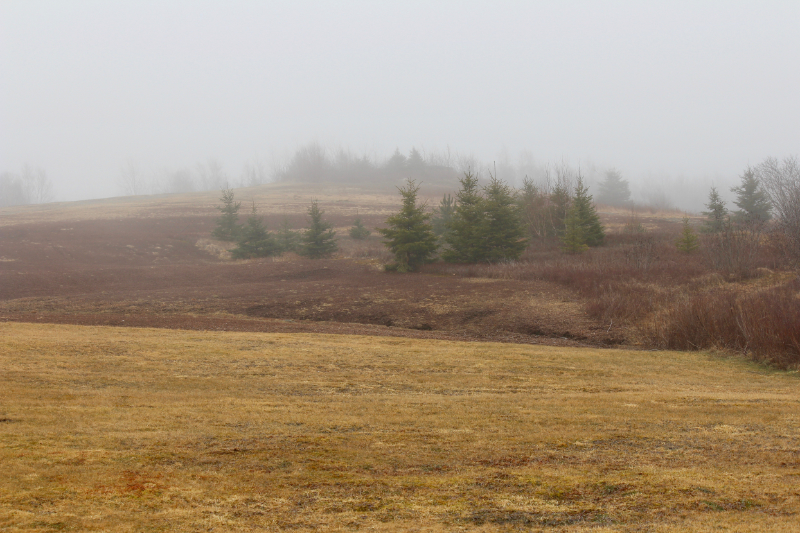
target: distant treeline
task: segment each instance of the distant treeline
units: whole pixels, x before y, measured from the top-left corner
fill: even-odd
[[[473,172],[483,184],[494,174],[511,185],[520,189],[527,180],[546,188],[548,182],[553,183],[559,174],[579,172],[599,203],[607,205],[622,205],[602,193],[599,185],[607,180],[609,172],[621,175],[617,170],[587,162],[572,166],[566,162],[548,163],[536,160],[531,152],[523,151],[512,161],[506,153],[489,162],[449,150],[426,150],[413,147],[405,153],[398,148],[389,156],[355,152],[345,149],[329,149],[315,142],[302,146],[285,156],[268,161],[254,159],[246,163],[237,174],[232,174],[216,159],[177,169],[145,170],[132,159],[124,164],[118,177],[119,190],[125,195],[183,193],[255,186],[273,182],[369,186],[393,189],[411,179],[424,184],[425,188],[451,189],[458,186],[459,177],[466,172]],[[705,193],[713,182],[708,178],[651,176],[628,182],[626,207],[634,204],[660,210],[681,209],[696,212],[702,210]],[[724,179],[716,181],[727,192]]]
[[[52,183],[44,169],[36,168],[26,164],[19,173],[7,172],[0,173],[0,207],[6,207],[15,205],[38,204],[53,201]]]
[[[454,184],[460,174],[448,158],[436,155],[426,157],[414,147],[407,156],[396,149],[393,155],[384,161],[379,162],[365,155],[359,156],[343,149],[332,154],[315,142],[297,150],[286,164],[276,169],[275,175],[276,181],[299,183],[321,183],[390,185],[395,186],[408,179],[424,180],[428,184]]]

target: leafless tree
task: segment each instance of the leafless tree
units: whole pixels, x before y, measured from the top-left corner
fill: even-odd
[[[250,187],[264,184],[269,181],[269,173],[264,163],[260,159],[255,159],[245,164],[242,173],[242,185]]]
[[[143,175],[136,161],[130,159],[121,167],[118,184],[124,195],[137,195],[146,193],[146,183]]]
[[[40,204],[53,201],[54,196],[52,184],[44,169],[38,167],[34,169],[30,164],[25,164],[22,169],[21,178],[24,185],[27,191],[27,195],[30,203]]]
[[[201,190],[219,190],[228,188],[228,179],[220,162],[214,158],[210,158],[205,164],[201,163],[197,164],[197,173],[199,180],[199,185]]]
[[[727,216],[719,231],[708,235],[705,239],[703,248],[713,268],[737,278],[747,278],[751,276],[755,268],[757,260],[760,255],[762,239],[765,227],[765,222],[758,220],[752,220],[740,222],[734,222]]]
[[[5,172],[0,175],[0,207],[5,207],[17,205],[22,205],[30,203],[25,185],[20,177],[10,172]]]
[[[775,158],[768,158],[756,168],[756,174],[772,203],[776,220],[783,234],[787,244],[787,250],[794,261],[800,262],[800,163],[796,156],[785,158],[782,162]]]

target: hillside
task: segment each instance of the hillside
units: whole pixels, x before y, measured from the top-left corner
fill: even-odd
[[[358,213],[368,227],[380,226],[399,203],[399,195],[352,188],[314,188],[277,184],[236,191],[242,203],[255,202],[270,229],[277,229],[286,219],[293,229],[305,227],[305,211],[312,197],[317,199],[339,234],[341,252],[332,259],[313,261],[291,254],[276,258],[232,262],[225,254],[224,244],[209,239],[219,206],[218,193],[125,198],[0,209],[0,320],[255,331],[314,331],[463,339],[487,339],[537,343],[609,345],[626,341],[624,333],[587,316],[576,293],[547,281],[500,280],[436,274],[390,275],[381,271],[388,254],[375,233],[363,243],[347,238],[347,230]]]

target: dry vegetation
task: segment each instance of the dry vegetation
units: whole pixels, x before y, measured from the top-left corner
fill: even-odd
[[[712,237],[703,237],[703,247],[698,254],[679,253],[675,245],[681,213],[644,213],[634,216],[611,212],[603,215],[610,230],[604,246],[576,255],[559,253],[553,244],[530,248],[521,262],[489,265],[460,265],[436,264],[426,268],[427,273],[508,280],[552,282],[577,294],[587,315],[612,329],[619,328],[628,343],[657,348],[690,350],[715,348],[728,350],[783,368],[800,368],[800,278],[786,263],[776,236],[766,233],[759,235],[760,245],[747,263],[731,271],[714,268]]]
[[[291,228],[303,228],[309,201],[315,196],[338,231],[340,251],[332,260],[310,261],[291,254],[262,260],[232,261],[224,243],[210,239],[219,203],[217,192],[140,197],[3,209],[0,213],[0,320],[262,331],[309,331],[600,346],[618,345],[678,349],[725,349],[787,369],[800,365],[800,284],[783,260],[782,243],[767,232],[749,240],[746,261],[722,262],[711,256],[715,246],[706,239],[699,254],[679,254],[675,245],[683,213],[643,209],[636,212],[602,207],[601,216],[608,234],[605,245],[579,255],[562,254],[557,243],[535,242],[520,262],[486,265],[430,265],[423,274],[396,276],[381,273],[381,267],[391,259],[376,233],[363,242],[345,236],[357,213],[369,228],[380,226],[399,203],[398,194],[345,187],[274,184],[237,190],[237,199],[255,201],[273,231],[286,220]]]
[[[464,530],[677,531],[796,531],[800,509],[800,391],[797,373],[773,371],[738,360],[701,353],[626,351],[325,335],[234,333],[2,323],[0,331],[0,451],[0,528],[4,531],[130,531],[367,530],[444,531]]]

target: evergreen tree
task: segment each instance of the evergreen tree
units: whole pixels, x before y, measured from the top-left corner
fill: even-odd
[[[685,253],[691,253],[699,249],[699,239],[691,225],[690,225],[688,217],[684,217],[682,223],[683,225],[681,234],[676,242],[676,246],[679,251]]]
[[[322,258],[331,256],[338,248],[335,238],[335,232],[332,228],[331,224],[322,220],[322,216],[325,212],[320,209],[316,200],[312,200],[312,203],[308,210],[308,214],[311,220],[311,224],[305,231],[302,236],[301,245],[298,251],[301,255],[314,259]]]
[[[579,213],[577,208],[574,204],[568,211],[565,221],[565,228],[562,237],[563,250],[569,253],[581,253],[588,249],[584,235]]]
[[[406,161],[406,167],[413,171],[418,171],[423,170],[426,164],[420,153],[413,146]]]
[[[516,196],[509,186],[494,176],[484,190],[484,210],[485,218],[483,239],[485,243],[485,249],[483,259],[489,262],[494,262],[519,259],[526,246],[525,234],[519,209],[516,203]]]
[[[384,243],[394,254],[396,263],[388,266],[386,270],[395,270],[399,272],[415,271],[423,264],[432,261],[437,248],[437,240],[430,223],[431,214],[425,212],[425,204],[417,205],[417,198],[419,187],[413,179],[404,186],[398,189],[402,197],[402,206],[399,212],[387,218],[387,229],[377,229],[385,238]]]
[[[566,219],[570,209],[572,201],[571,190],[563,183],[557,183],[550,194],[549,201],[549,219],[550,217],[549,232],[554,236],[562,236],[566,228]]]
[[[621,207],[629,204],[631,195],[628,181],[623,179],[620,172],[614,168],[606,172],[605,178],[599,185],[599,192],[597,198],[597,202],[602,204]]]
[[[364,226],[360,217],[356,217],[353,226],[349,229],[349,234],[352,239],[359,240],[363,240],[367,238],[372,232]]]
[[[703,231],[707,233],[718,233],[724,229],[726,220],[728,216],[728,211],[716,188],[712,185],[709,195],[709,200],[706,206],[709,210],[702,213],[707,217],[704,222]]]
[[[522,188],[517,196],[517,201],[518,207],[523,223],[528,238],[540,237],[538,229],[537,219],[541,216],[545,203],[545,199],[534,182],[526,175],[523,180],[523,184]]]
[[[397,147],[394,153],[386,162],[385,165],[387,168],[396,170],[400,171],[405,169],[407,165],[407,158],[401,153]]]
[[[581,227],[581,233],[583,242],[589,246],[598,246],[603,243],[604,237],[604,230],[601,224],[593,202],[592,195],[588,194],[588,190],[583,181],[583,179],[579,174],[576,185],[572,208]]]
[[[447,230],[447,226],[452,218],[453,213],[455,209],[455,202],[450,194],[445,194],[440,202],[439,206],[436,208],[432,223],[434,234],[440,237],[444,235]]]
[[[739,187],[734,187],[730,190],[736,194],[737,198],[733,203],[740,208],[734,214],[735,219],[740,222],[765,222],[771,219],[771,213],[772,205],[765,191],[761,186],[760,182],[752,169],[748,168],[741,177],[741,183]]]
[[[443,259],[448,262],[461,263],[474,263],[485,259],[486,245],[484,235],[485,218],[484,211],[484,201],[478,188],[478,178],[470,172],[466,172],[464,177],[460,179],[461,187],[456,197],[457,203],[450,221],[446,228],[445,241],[449,247],[442,255]]]
[[[253,202],[252,211],[239,235],[236,247],[231,250],[233,259],[244,259],[256,257],[263,257],[280,254],[280,249],[274,237],[267,230],[261,218],[257,216],[255,204]]]
[[[216,208],[221,212],[221,216],[217,220],[217,224],[212,233],[212,237],[225,241],[235,241],[242,229],[242,225],[238,223],[238,213],[241,206],[241,202],[235,202],[234,197],[234,193],[231,188],[222,189],[222,195],[220,199],[223,205]]]
[[[276,239],[281,252],[281,253],[288,252],[296,252],[299,250],[301,239],[301,235],[300,231],[290,230],[288,220],[285,216],[282,224],[276,235]]]

